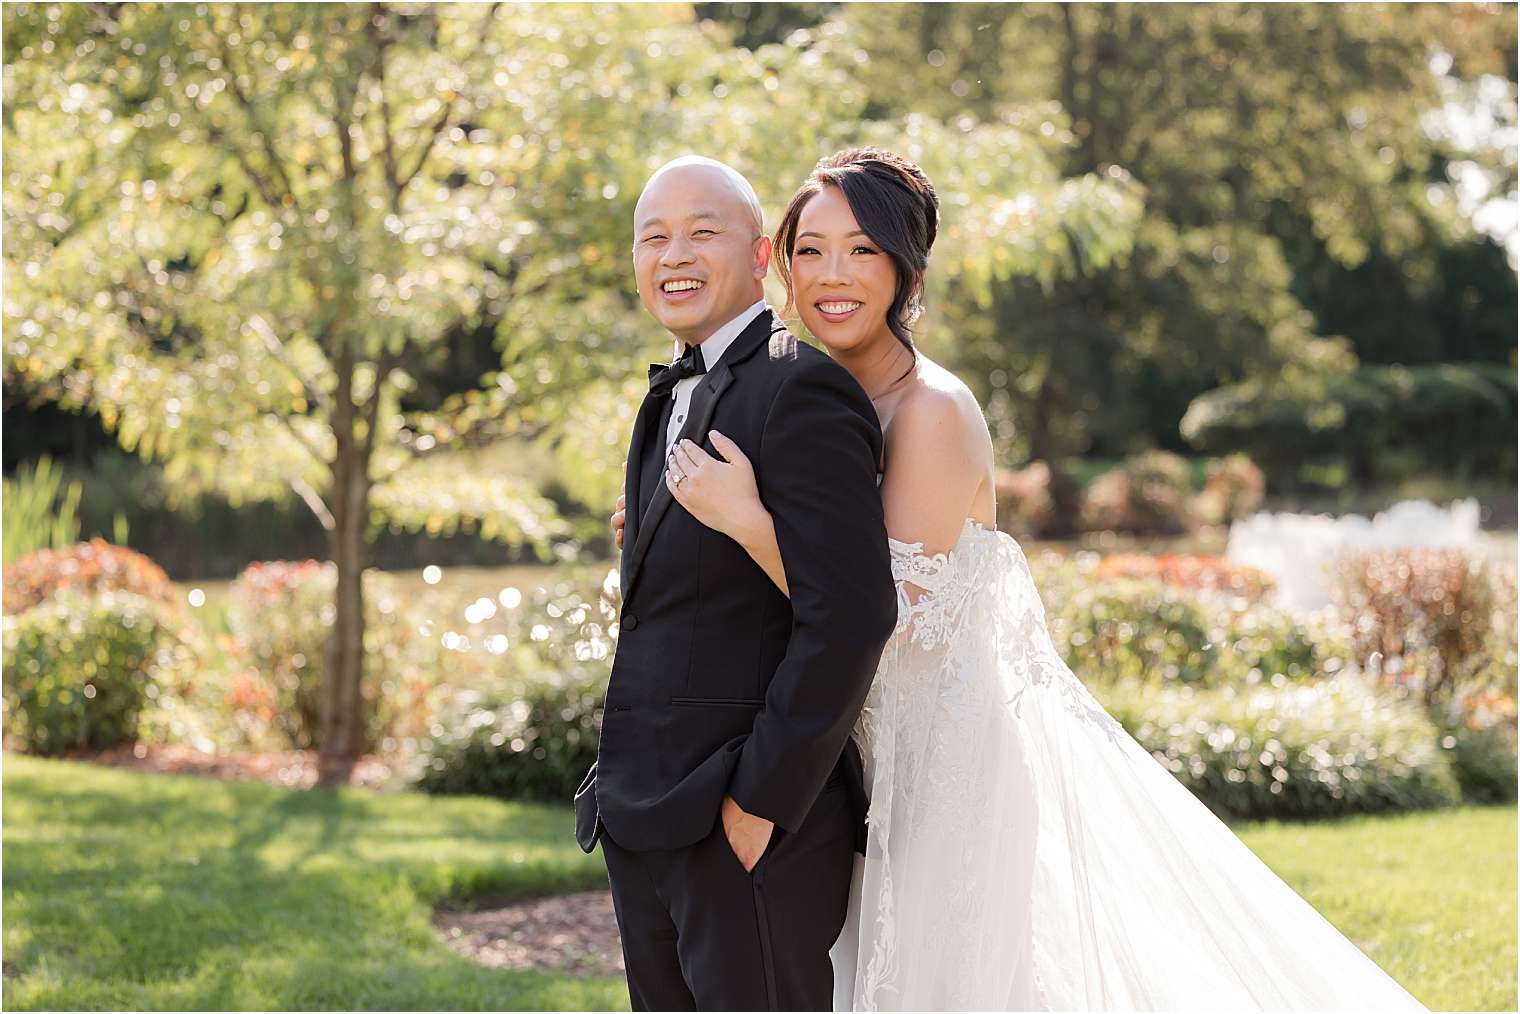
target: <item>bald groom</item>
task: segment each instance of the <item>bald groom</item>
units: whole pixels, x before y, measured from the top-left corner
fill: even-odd
[[[633,1010],[829,1010],[833,1001],[829,950],[844,925],[854,851],[863,844],[865,798],[859,753],[848,740],[897,614],[876,477],[883,445],[877,416],[865,393],[845,369],[789,333],[763,301],[771,250],[754,190],[741,174],[713,159],[689,155],[660,167],[644,186],[634,214],[634,271],[642,305],[674,338],[672,363],[655,365],[631,434],[624,494],[626,510],[620,566],[623,600],[597,758],[575,796],[578,841],[588,853],[601,843],[613,892]],[[784,595],[735,540],[700,523],[673,498],[662,476],[669,446],[686,438],[716,455],[708,433],[715,428],[732,439],[753,463],[761,497],[772,514],[790,593]]]

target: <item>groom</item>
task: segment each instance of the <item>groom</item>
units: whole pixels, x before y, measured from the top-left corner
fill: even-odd
[[[830,1010],[832,975],[828,953],[845,920],[854,851],[863,839],[864,793],[859,753],[848,740],[897,614],[876,474],[883,444],[878,419],[865,393],[845,369],[789,333],[762,301],[771,248],[753,189],[735,170],[711,159],[688,156],[662,166],[645,185],[634,214],[634,269],[642,303],[684,348],[671,365],[651,365],[650,390],[634,421],[626,475],[620,631],[606,698],[598,757],[575,796],[577,839],[587,853],[602,841],[634,1010]],[[677,439],[690,439],[719,458],[707,434],[715,428],[734,440],[754,464],[760,494],[773,519],[791,596],[783,594],[737,542],[693,519],[666,488],[665,459]]]

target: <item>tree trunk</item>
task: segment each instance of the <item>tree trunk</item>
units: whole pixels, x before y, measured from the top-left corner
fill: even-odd
[[[1069,537],[1080,530],[1080,490],[1066,472],[1053,430],[1055,416],[1060,410],[1059,397],[1047,369],[1046,376],[1041,380],[1035,399],[1029,442],[1031,460],[1045,461],[1051,475],[1049,491],[1052,501],[1051,522],[1041,535],[1057,538]]]
[[[353,356],[345,341],[336,363],[338,380],[333,411],[337,451],[333,467],[332,510],[334,524],[329,534],[330,556],[336,567],[335,618],[326,646],[320,729],[318,785],[346,784],[364,745],[364,720],[362,690],[364,663],[364,614],[362,576],[366,560],[365,525],[368,492],[367,441],[361,442],[355,436],[356,409],[352,400]]]
[[[1065,41],[1065,51],[1061,59],[1060,100],[1070,118],[1072,131],[1077,138],[1077,145],[1072,150],[1071,168],[1076,175],[1093,171],[1097,162],[1094,107],[1097,86],[1094,62],[1091,54],[1084,52],[1084,40],[1076,23],[1076,14],[1073,3],[1060,4]],[[1085,98],[1078,98],[1078,81],[1084,78],[1087,86]]]

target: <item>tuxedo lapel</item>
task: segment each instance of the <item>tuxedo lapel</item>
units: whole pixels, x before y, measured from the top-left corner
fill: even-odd
[[[643,478],[651,461],[658,465],[664,456],[656,449],[651,456],[648,446],[650,440],[662,440],[659,422],[663,416],[663,411],[670,403],[670,398],[646,396],[636,416],[631,436],[624,490],[624,537],[620,560],[620,585],[625,597],[629,584],[632,548],[639,535],[641,516],[645,502],[643,492],[645,485]]]
[[[654,491],[660,483],[664,467],[664,455],[669,422],[673,407],[671,399],[665,399],[661,411],[651,414],[649,434],[641,454],[642,470],[639,477],[639,507],[641,519],[648,516],[649,507]]]
[[[734,381],[733,368],[765,343],[773,331],[773,316],[768,309],[757,315],[728,349],[722,358],[693,389],[688,417],[675,441],[690,439],[710,454],[717,455],[706,435],[718,402]],[[639,518],[637,530],[625,529],[624,572],[620,575],[624,603],[628,601],[655,532],[675,499],[663,479],[664,455],[660,453],[653,459],[659,477],[646,512]],[[659,440],[663,451],[663,433],[654,433],[647,422],[643,440]],[[633,467],[630,463],[630,480],[627,489],[636,493],[640,487],[632,479]],[[644,450],[642,444],[631,449],[631,458]]]
[[[721,362],[714,370],[709,371],[692,392],[690,409],[687,420],[678,434],[676,441],[690,439],[712,454],[712,446],[705,436],[718,400],[733,381],[732,370]],[[641,517],[638,531],[634,535],[634,544],[628,575],[629,584],[624,591],[625,601],[631,591],[656,529],[667,513],[674,499],[663,477],[664,455],[658,457],[657,473],[659,477],[650,500],[646,517]],[[658,439],[663,435],[648,433],[645,439]]]

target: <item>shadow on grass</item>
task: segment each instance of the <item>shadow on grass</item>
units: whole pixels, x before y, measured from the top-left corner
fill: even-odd
[[[6,954],[19,974],[4,984],[7,1008],[288,1009],[556,1009],[626,1007],[622,980],[579,980],[564,975],[486,969],[452,952],[438,940],[429,919],[434,903],[483,894],[509,899],[606,885],[600,857],[582,855],[572,839],[570,811],[477,799],[386,796],[346,789],[287,790],[265,785],[105,770],[83,764],[6,756],[4,760],[4,882]]]

